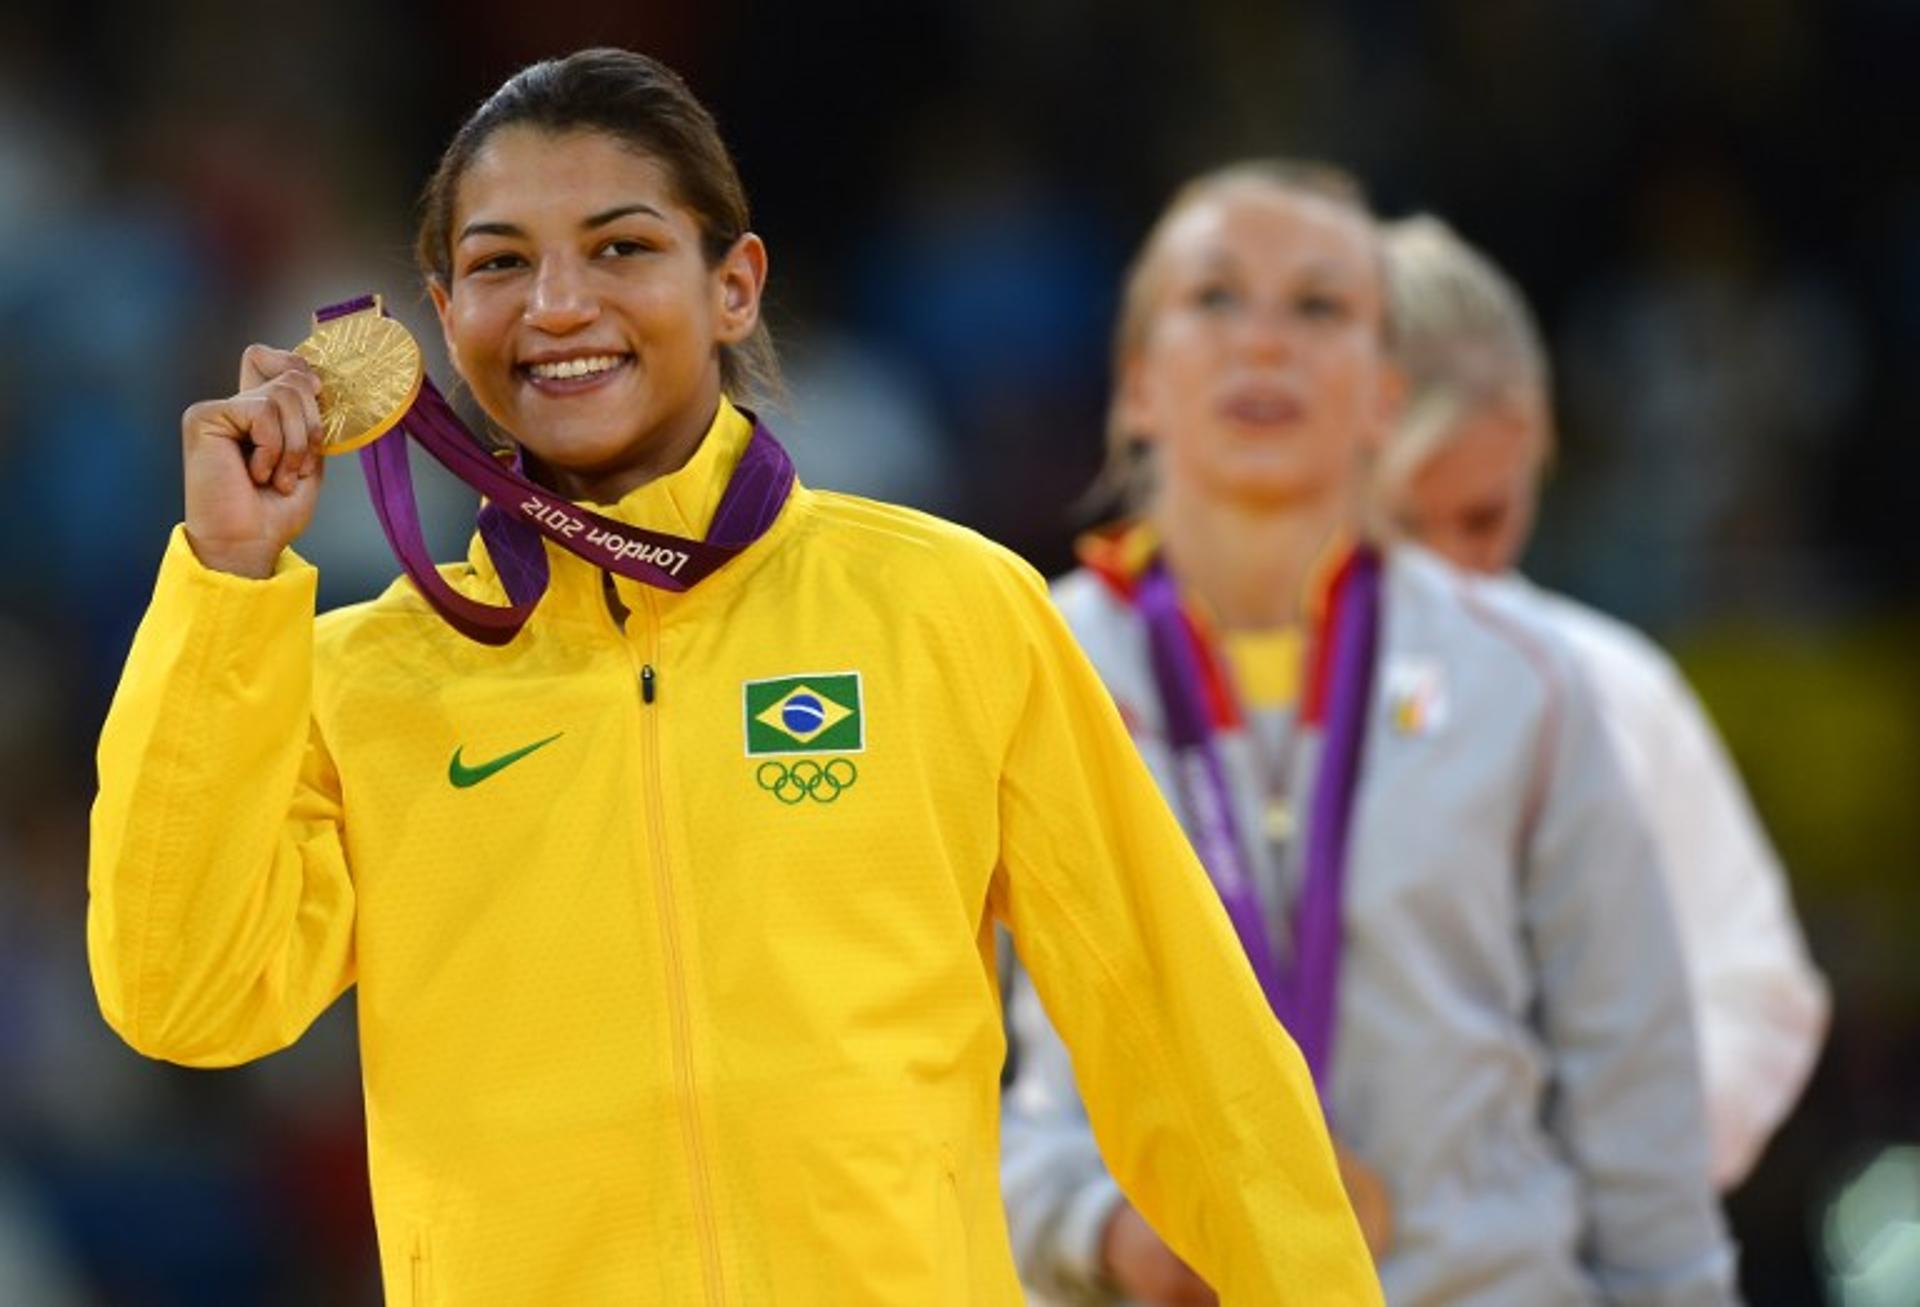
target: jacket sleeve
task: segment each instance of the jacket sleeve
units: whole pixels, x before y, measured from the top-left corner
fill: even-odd
[[[1039,577],[1022,565],[1009,579],[1005,612],[1017,709],[1001,769],[1001,867],[994,889],[1028,974],[1069,1051],[1100,1153],[1126,1195],[1179,1255],[1216,1288],[1227,1305],[1379,1303],[1378,1282],[1337,1174],[1333,1150],[1304,1061],[1267,1006],[1211,885],[1127,735],[1112,701],[1049,601]]]
[[[98,751],[99,790],[92,813],[89,867],[88,949],[96,993],[106,1020],[133,1047],[147,1056],[203,1067],[234,1065],[289,1045],[353,980],[354,891],[342,848],[340,787],[311,711],[315,571],[289,553],[265,582],[206,570],[176,528],[104,727]]]
[[[1539,1017],[1553,1077],[1546,1123],[1582,1180],[1586,1230],[1582,1257],[1603,1301],[1645,1307],[1696,1307],[1733,1302],[1733,1260],[1709,1177],[1704,1100],[1682,963],[1665,885],[1643,813],[1634,801],[1585,682],[1571,666],[1561,666],[1541,802],[1530,832],[1523,905],[1524,928],[1536,961]]]
[[[1713,1178],[1722,1189],[1743,1179],[1795,1101],[1814,1063],[1824,1034],[1829,1007],[1825,983],[1809,961],[1779,862],[1755,816],[1735,770],[1703,709],[1676,669],[1661,658],[1658,700],[1641,708],[1645,718],[1622,723],[1643,736],[1640,796],[1651,812],[1655,837],[1673,885],[1677,923],[1692,978],[1708,1104]]]

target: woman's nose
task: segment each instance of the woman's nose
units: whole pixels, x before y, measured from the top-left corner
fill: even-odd
[[[598,315],[599,305],[587,284],[584,272],[572,259],[549,259],[540,263],[523,316],[527,324],[550,334],[562,334],[576,330],[592,322]]]
[[[1294,350],[1293,326],[1283,308],[1266,308],[1247,313],[1242,323],[1241,344],[1250,356],[1258,360],[1278,362],[1287,360]]]

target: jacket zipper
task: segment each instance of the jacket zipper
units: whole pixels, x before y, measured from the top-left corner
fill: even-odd
[[[709,1307],[724,1307],[726,1295],[692,1060],[691,1022],[676,903],[665,834],[665,807],[662,783],[658,715],[654,708],[658,692],[659,629],[657,603],[650,591],[642,591],[646,630],[646,648],[639,672],[642,706],[643,781],[648,832],[655,877],[656,900],[667,972],[673,1058],[683,1100],[682,1125],[691,1168],[691,1187]]]

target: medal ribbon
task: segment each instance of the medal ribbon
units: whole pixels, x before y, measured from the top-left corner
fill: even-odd
[[[479,642],[498,645],[510,641],[529,618],[550,581],[542,535],[597,567],[664,590],[683,592],[710,575],[765,533],[786,501],[795,480],[791,459],[757,418],[752,437],[733,472],[703,541],[625,524],[587,509],[528,480],[516,453],[510,466],[484,451],[429,379],[423,379],[418,397],[396,427],[360,450],[376,514],[400,563],[423,597],[456,629]],[[450,586],[433,563],[422,536],[404,437],[409,435],[450,472],[484,496],[477,526],[511,602],[502,606],[475,601]],[[318,310],[319,323],[373,307],[368,296]]]
[[[1152,667],[1175,757],[1175,772],[1196,849],[1217,890],[1271,1008],[1302,1050],[1317,1087],[1324,1092],[1331,1059],[1342,939],[1340,915],[1347,852],[1379,635],[1381,567],[1378,553],[1363,547],[1353,550],[1333,580],[1327,616],[1317,636],[1314,683],[1298,711],[1323,719],[1323,740],[1308,816],[1302,885],[1289,916],[1292,957],[1286,963],[1276,957],[1216,740],[1195,638],[1164,560],[1156,559],[1140,578],[1133,599],[1147,626]]]

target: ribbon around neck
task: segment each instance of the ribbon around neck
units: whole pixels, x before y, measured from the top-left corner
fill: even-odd
[[[1352,817],[1356,798],[1380,628],[1381,563],[1377,551],[1362,546],[1351,554],[1332,583],[1329,612],[1316,639],[1325,642],[1314,661],[1328,679],[1310,697],[1324,696],[1323,742],[1308,815],[1302,884],[1288,917],[1293,948],[1284,961],[1276,953],[1214,732],[1194,635],[1164,561],[1156,558],[1139,580],[1133,599],[1147,626],[1151,664],[1175,758],[1176,781],[1196,851],[1216,888],[1269,1005],[1297,1043],[1324,1098],[1332,1057],[1342,939],[1340,914]]]
[[[550,580],[542,536],[603,569],[667,591],[684,592],[714,572],[767,532],[789,496],[795,479],[791,458],[757,418],[752,437],[737,464],[703,540],[697,540],[622,523],[583,507],[527,479],[517,451],[509,464],[484,451],[429,378],[423,381],[415,401],[393,429],[359,450],[377,518],[404,570],[427,602],[457,631],[483,644],[509,643],[531,616]],[[476,525],[510,602],[503,606],[474,600],[452,588],[433,563],[422,535],[406,446],[410,436],[444,467],[484,497]],[[372,295],[319,309],[318,323],[375,307]]]

